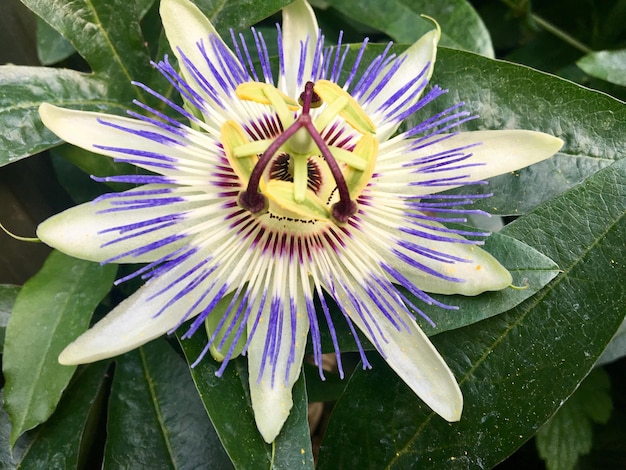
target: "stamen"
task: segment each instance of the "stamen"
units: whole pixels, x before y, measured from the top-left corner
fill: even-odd
[[[239,206],[255,214],[267,211],[268,203],[266,196],[259,192],[260,181],[265,169],[279,149],[284,145],[301,129],[305,129],[318,147],[330,170],[336,183],[340,200],[331,207],[331,217],[340,225],[345,224],[351,216],[358,211],[357,203],[351,200],[348,186],[340,167],[328,146],[314,124],[310,112],[311,107],[319,107],[322,103],[322,99],[314,90],[314,83],[309,81],[305,84],[305,89],[299,100],[302,105],[302,112],[291,125],[270,144],[266,151],[262,154],[251,173],[246,190],[239,194]]]

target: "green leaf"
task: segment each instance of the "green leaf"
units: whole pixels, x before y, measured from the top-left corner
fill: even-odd
[[[29,433],[24,434],[16,443],[12,448],[9,442],[11,430],[10,418],[4,407],[0,405],[0,467],[4,470],[12,470],[17,469],[23,455],[28,449],[32,440]],[[0,388],[0,404],[4,404],[4,390]]]
[[[237,30],[249,27],[277,12],[293,0],[242,0],[235,2],[225,2],[221,0],[194,0],[194,2],[207,17],[219,33],[225,38],[230,37],[229,29]]]
[[[156,0],[136,0],[137,14],[138,18],[143,19],[144,17],[154,4]]]
[[[0,353],[4,346],[5,332],[15,300],[20,290],[19,286],[4,284],[0,284]]]
[[[66,59],[76,52],[76,49],[58,32],[44,21],[40,17],[37,21],[37,55],[42,65],[53,65]],[[137,0],[138,17],[142,18],[153,4],[155,0]]]
[[[274,442],[274,449],[263,440],[256,426],[250,399],[248,380],[247,361],[244,356],[231,361],[221,377],[214,375],[221,366],[207,355],[201,362],[192,369],[193,378],[205,408],[212,421],[225,449],[236,468],[269,468],[278,469],[313,468],[313,459],[307,419],[307,398],[303,374],[293,387],[293,407],[283,429]],[[207,341],[206,333],[201,328],[190,339],[179,340],[188,362],[193,363],[199,356],[203,350]]]
[[[163,77],[150,66],[150,58],[139,27],[139,18],[149,4],[148,0],[140,2],[138,8],[135,3],[122,0],[83,0],[68,2],[61,0],[24,0],[23,2],[72,44],[87,61],[94,72],[91,76],[68,70],[59,70],[36,67],[3,66],[0,70],[0,86],[4,92],[0,96],[0,128],[6,130],[1,133],[0,143],[5,150],[0,156],[0,166],[59,144],[60,140],[44,127],[36,111],[43,101],[61,106],[79,109],[94,109],[122,115],[134,99],[149,103],[156,101],[131,84],[132,80],[143,82],[168,94],[170,89]],[[156,107],[164,106],[159,102]]]
[[[626,107],[623,103],[604,94],[587,89],[567,81],[519,65],[493,60],[463,52],[441,48],[431,82],[449,90],[447,94],[439,98],[417,118],[422,118],[460,102],[466,102],[465,109],[480,117],[463,125],[462,130],[519,128],[546,132],[564,140],[565,144],[559,153],[550,159],[517,172],[492,178],[488,186],[477,185],[456,190],[465,193],[472,192],[493,193],[492,197],[479,201],[473,206],[494,214],[520,215],[579,183],[599,170],[622,158],[626,135]]]
[[[32,440],[20,460],[20,468],[26,469],[33,468],[51,468],[75,469],[84,468],[85,462],[81,460],[84,448],[89,447],[94,439],[90,425],[90,420],[96,419],[104,400],[104,391],[106,379],[106,372],[110,363],[101,362],[81,369],[80,368],[51,418],[29,436]]]
[[[364,468],[490,468],[507,457],[529,438],[573,392],[594,364],[624,318],[626,263],[626,220],[624,206],[626,198],[626,160],[622,160],[590,177],[582,184],[506,227],[503,232],[539,250],[558,263],[563,272],[539,293],[510,311],[493,318],[435,336],[433,341],[457,377],[465,399],[465,408],[460,422],[451,424],[434,415],[377,356],[370,354],[373,370],[355,372],[344,394],[336,405],[321,448],[318,465],[319,470],[345,466]]]
[[[5,406],[12,421],[11,446],[20,434],[45,421],[53,412],[62,393],[77,367],[61,366],[56,359],[64,347],[87,329],[93,311],[112,285],[116,270],[116,266],[101,266],[95,263],[74,259],[54,250],[40,271],[24,285],[17,297],[6,331],[3,366],[6,381],[5,394]]]
[[[599,78],[618,85],[626,86],[626,49],[610,51],[600,51],[591,53],[580,59],[575,63],[585,72],[594,77]]]
[[[40,18],[37,19],[37,55],[42,65],[51,65],[66,59],[76,52],[75,48],[55,30]]]
[[[612,406],[609,377],[603,369],[596,369],[590,373],[577,390],[557,412],[538,432],[536,438],[537,449],[541,458],[545,461],[547,470],[573,470],[579,457],[588,454],[592,449],[593,422],[606,423],[610,417]]]
[[[375,0],[328,0],[327,4],[337,9],[349,18],[379,30],[385,33],[398,43],[412,43],[416,41],[424,34],[434,28],[433,22],[421,16],[426,15],[431,17],[440,24],[442,30],[441,45],[478,53],[490,57],[494,57],[494,52],[489,33],[483,22],[470,3],[465,0],[447,0],[435,2],[427,0],[395,0],[382,2]]]
[[[85,173],[76,166],[63,158],[56,155],[55,149],[51,149],[51,161],[57,181],[72,199],[75,204],[79,204],[91,201],[106,192],[107,186],[98,183],[92,180],[89,175]]]
[[[405,126],[413,126],[459,103],[465,103],[464,110],[478,117],[463,124],[456,129],[463,131],[486,129],[524,129],[544,132],[563,139],[565,145],[555,156],[525,169],[489,179],[489,185],[475,185],[458,188],[452,192],[465,194],[492,193],[491,197],[474,201],[473,208],[500,215],[523,215],[541,203],[577,185],[593,174],[623,157],[623,150],[626,143],[626,105],[608,95],[585,88],[557,77],[522,66],[498,60],[494,60],[467,52],[440,47],[431,83],[449,91],[407,119]],[[361,63],[368,63],[384,51],[384,45],[369,45]],[[360,46],[353,45],[344,63],[350,65],[357,55]],[[393,46],[389,52],[400,54],[406,46]]]
[[[116,175],[131,175],[136,174],[141,170],[137,167],[128,163],[116,162],[112,159],[83,149],[69,144],[65,144],[54,148],[51,153],[54,155],[60,157],[73,164],[87,174],[100,177]],[[103,192],[110,188],[116,191],[122,191],[130,189],[131,185],[120,183],[106,183],[104,184],[98,184]]]
[[[164,340],[160,339],[151,342],[136,350],[118,358],[110,397],[104,465],[103,469],[136,468],[156,469],[175,468],[232,468],[198,397],[186,364]]]
[[[123,108],[116,103],[106,98],[106,84],[87,75],[69,70],[14,66],[0,66],[0,122],[0,145],[3,150],[0,154],[0,166],[10,163],[24,157],[44,150],[59,143],[59,139],[43,126],[37,111],[41,102],[47,102],[62,106],[87,109],[105,109],[121,111]]]
[[[122,0],[80,0],[69,2],[62,0],[22,0],[22,2],[68,40],[91,67],[96,74],[103,74],[117,86],[119,95],[123,89],[128,91],[129,96],[141,98],[130,84],[131,80],[143,80],[150,75],[150,59],[144,44],[139,24],[139,13],[134,2]]]
[[[625,356],[626,356],[626,319],[621,325],[613,338],[595,365],[600,366],[614,361]]]

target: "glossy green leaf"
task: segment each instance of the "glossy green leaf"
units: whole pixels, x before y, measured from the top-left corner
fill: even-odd
[[[124,88],[131,97],[141,97],[129,83],[133,80],[143,80],[150,75],[150,60],[144,44],[139,24],[139,12],[134,2],[122,0],[80,0],[69,2],[62,0],[21,0],[25,5],[42,18],[69,41],[89,64],[95,73],[105,75],[117,85],[119,95]]]
[[[599,78],[618,85],[626,86],[626,49],[610,51],[601,51],[590,53],[576,62],[579,67],[588,74],[594,77]]]
[[[236,30],[247,28],[260,21],[277,12],[293,0],[243,0],[235,2],[225,2],[221,0],[193,0],[224,38],[230,37],[229,28]]]
[[[77,51],[61,34],[41,19],[39,18],[37,22],[37,51],[38,57],[42,65],[52,65],[66,59]],[[138,17],[142,18],[155,1],[153,0],[137,0]]]
[[[574,186],[604,167],[623,157],[626,140],[626,105],[606,95],[525,67],[505,62],[492,60],[463,52],[441,48],[431,82],[449,90],[447,94],[436,100],[421,118],[459,102],[466,102],[465,109],[480,117],[463,125],[463,130],[486,129],[525,129],[545,132],[566,141],[560,152],[552,158],[523,170],[491,179],[487,187],[460,188],[457,192],[476,192],[493,193],[493,197],[476,202],[474,206],[495,214],[521,215],[547,200]]]
[[[89,424],[90,419],[96,419],[104,400],[104,391],[106,380],[106,372],[110,363],[101,362],[79,370],[67,390],[51,418],[30,434],[31,440],[30,444],[20,459],[19,468],[28,469],[33,468],[57,468],[66,470],[84,468],[85,462],[81,460],[82,456],[82,451],[92,443],[93,437]]]
[[[117,175],[129,175],[136,174],[141,171],[138,167],[127,163],[117,162],[111,159],[69,144],[65,144],[54,148],[51,152],[56,156],[60,157],[73,164],[87,174],[99,177]],[[112,189],[116,191],[122,191],[130,189],[131,185],[123,183],[111,183],[98,183],[103,193]]]
[[[23,67],[5,66],[0,69],[0,86],[4,90],[0,97],[0,128],[4,129],[0,143],[5,150],[0,156],[0,166],[59,144],[60,140],[44,127],[36,111],[43,101],[66,107],[81,109],[94,109],[122,115],[134,99],[151,102],[152,98],[148,97],[130,82],[135,80],[160,88],[165,94],[170,93],[166,81],[150,66],[150,58],[139,27],[139,18],[149,4],[146,0],[137,4],[120,0],[73,1],[55,0],[25,0],[22,2],[40,16],[69,42],[88,62],[95,74],[87,75],[68,70],[59,70],[36,67]]]
[[[203,408],[184,360],[173,350],[164,339],[151,342],[138,349],[119,358],[114,376],[109,404],[104,469],[134,468],[177,469],[213,468],[218,469],[231,468],[230,463]]]
[[[57,360],[59,354],[65,346],[87,329],[93,311],[112,285],[116,270],[114,265],[105,266],[76,259],[54,251],[48,258],[40,271],[24,285],[17,297],[6,331],[3,365],[3,372],[6,380],[5,395],[5,405],[12,421],[11,446],[19,435],[44,421],[51,415],[76,368],[60,365]]]
[[[38,17],[37,24],[37,55],[42,65],[51,65],[59,62],[67,58],[76,52],[75,48],[53,28]]]
[[[136,0],[136,2],[137,14],[138,18],[143,19],[146,14],[150,9],[155,4],[156,0]]]
[[[609,377],[603,369],[596,369],[590,373],[567,401],[557,412],[538,432],[536,438],[536,443],[539,454],[545,462],[548,470],[573,470],[579,457],[587,454],[591,451],[593,434],[593,423],[606,423],[610,417],[612,406]]]
[[[478,53],[490,57],[494,57],[494,52],[489,33],[479,16],[470,3],[465,0],[446,0],[435,2],[427,0],[395,0],[382,2],[375,0],[331,0],[326,3],[337,9],[349,18],[384,32],[398,43],[413,43],[434,27],[432,21],[425,19],[421,15],[428,15],[438,22],[442,30],[441,45]]]
[[[57,180],[62,187],[69,195],[75,204],[79,204],[91,201],[106,192],[107,186],[98,183],[92,180],[89,175],[84,172],[76,166],[55,154],[56,147],[51,150],[51,161]]]
[[[604,365],[626,356],[626,319],[619,328],[615,335],[597,362],[596,366]]]
[[[0,166],[7,164],[29,155],[46,149],[58,143],[59,139],[42,125],[37,110],[41,102],[48,102],[61,106],[96,109],[123,110],[118,104],[106,98],[106,84],[87,75],[69,70],[14,66],[0,66],[0,125],[0,145],[3,150],[0,154]]]
[[[1,284],[0,287],[0,351],[2,351],[4,344],[5,332],[15,300],[20,290],[20,286]]]
[[[573,187],[598,171],[623,157],[626,143],[626,105],[608,95],[585,88],[568,81],[526,67],[465,52],[440,47],[431,82],[448,91],[408,119],[405,126],[415,125],[459,103],[466,103],[463,109],[478,117],[463,124],[457,129],[464,131],[487,129],[524,129],[544,132],[563,139],[565,145],[556,155],[543,162],[521,170],[489,179],[489,185],[476,185],[459,188],[453,192],[466,194],[491,193],[491,197],[475,201],[472,207],[500,215],[523,215],[541,203]],[[384,51],[384,45],[370,45],[364,53],[362,63],[368,63]],[[345,63],[350,65],[358,54],[359,46],[353,45]],[[393,46],[391,52],[400,54],[406,46]]]
[[[541,251],[557,262],[563,272],[542,291],[507,313],[472,325],[436,336],[433,340],[459,381],[465,400],[465,407],[460,422],[451,424],[434,415],[394,374],[379,357],[370,354],[373,370],[355,372],[344,394],[335,407],[330,425],[323,441],[318,465],[319,469],[348,467],[357,468],[490,468],[507,457],[534,433],[572,393],[592,367],[623,320],[626,297],[626,216],[626,160],[622,160],[588,178],[585,182],[506,227],[504,232]]]
[[[10,440],[11,429],[10,418],[4,407],[0,405],[0,467],[4,470],[12,470],[17,469],[23,455],[28,449],[32,440],[28,432],[20,437],[12,448],[9,442]],[[0,404],[4,404],[4,390],[0,388]]]
[[[256,426],[251,405],[248,381],[247,360],[244,356],[231,361],[220,378],[215,375],[220,365],[207,355],[192,370],[192,376],[206,410],[212,421],[225,449],[236,468],[249,469],[263,468],[282,469],[313,468],[313,460],[307,420],[307,399],[303,374],[293,387],[293,407],[288,418],[273,445],[265,443]],[[207,340],[204,330],[200,329],[191,338],[179,341],[190,364],[195,362],[203,350]]]

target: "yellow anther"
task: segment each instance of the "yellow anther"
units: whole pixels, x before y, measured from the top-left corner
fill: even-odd
[[[304,200],[299,202],[295,200],[293,183],[279,180],[269,180],[265,186],[263,191],[271,202],[280,208],[280,213],[287,217],[291,217],[309,220],[327,221],[331,219],[328,207],[325,202],[318,197],[314,192],[308,189],[306,191]]]
[[[329,148],[333,156],[339,161],[348,165],[356,170],[364,171],[368,165],[368,162],[361,156],[354,151],[350,151],[337,147],[331,146]]]
[[[228,120],[221,126],[221,142],[226,156],[231,166],[237,175],[243,182],[247,182],[255,166],[258,159],[257,154],[255,153],[239,157],[235,155],[235,149],[239,148],[250,143],[248,137],[243,129],[239,124],[232,120]]]
[[[261,154],[266,150],[273,141],[269,139],[265,139],[256,141],[248,142],[232,149],[234,157],[239,158],[249,157],[249,156]]]
[[[371,179],[373,174],[378,154],[378,139],[371,135],[365,134],[357,143],[352,153],[360,156],[366,167],[360,170],[350,165],[344,172],[345,180],[350,192],[351,199],[356,199],[367,185]]]
[[[293,115],[293,111],[300,109],[298,102],[283,93],[272,85],[266,83],[254,82],[247,82],[241,84],[236,88],[235,92],[238,98],[242,100],[251,101],[262,104],[269,105],[274,107],[282,123],[284,128],[288,127],[294,120]]]
[[[252,101],[263,104],[273,104],[269,97],[268,98],[267,90],[273,90],[278,97],[293,111],[297,110],[301,107],[296,101],[283,93],[272,85],[259,82],[245,82],[238,86],[235,91],[237,97],[243,100]]]
[[[328,104],[326,108],[315,120],[315,125],[318,130],[324,129],[332,120],[334,118],[343,111],[345,107],[349,105],[349,96],[340,96],[333,102]]]
[[[327,80],[319,80],[314,85],[314,90],[327,105],[331,107],[335,101],[340,100],[341,109],[338,113],[349,125],[362,134],[375,134],[376,128],[374,124],[355,99],[339,86],[334,83]],[[342,103],[347,100],[346,104]]]

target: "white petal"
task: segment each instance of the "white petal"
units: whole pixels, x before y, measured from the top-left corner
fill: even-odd
[[[174,235],[180,234],[183,230],[197,222],[184,216],[184,212],[204,205],[202,201],[185,202],[146,208],[109,212],[100,212],[112,208],[111,202],[121,200],[117,197],[112,199],[102,199],[75,206],[46,220],[38,226],[37,235],[45,243],[71,256],[97,262],[102,262]],[[131,255],[116,259],[115,263],[141,263],[154,261],[188,243],[189,239],[181,239],[157,249],[141,254]],[[157,222],[151,227],[162,226],[161,228],[139,236],[124,239],[127,235],[142,232],[151,226],[145,226],[121,234],[116,230],[109,230],[119,227],[148,221],[174,214],[180,214],[180,220],[166,227],[162,222]],[[157,189],[162,186],[147,185],[120,194]],[[173,193],[162,195],[165,197],[177,195]],[[115,239],[121,239],[111,244]]]
[[[362,105],[363,109],[372,119],[377,126],[377,136],[381,142],[387,140],[396,130],[400,123],[395,121],[382,125],[382,114],[379,109],[393,94],[413,80],[423,70],[428,67],[423,79],[429,80],[433,72],[437,50],[437,46],[441,32],[437,29],[429,32],[424,35],[408,49],[395,60],[404,62],[386,84],[383,90],[371,101]],[[421,91],[413,95],[399,110],[405,110],[416,103],[422,95]],[[389,64],[380,74],[380,79],[374,83],[378,84],[392,64]]]
[[[380,346],[379,351],[390,366],[411,389],[435,412],[448,421],[452,422],[460,420],[463,404],[463,398],[459,387],[454,376],[443,359],[427,337],[408,314],[398,310],[397,315],[401,316],[408,329],[396,329],[383,315],[375,304],[366,296],[360,296],[359,301],[363,302],[364,306],[374,317],[383,334],[373,327],[370,332],[361,317],[351,309],[347,309],[351,319],[371,342]],[[344,292],[337,292],[338,300],[345,308],[351,304]]]
[[[208,107],[204,111],[204,121],[219,128],[222,123],[222,101],[232,99],[234,95],[234,89],[230,83],[232,79],[232,72],[223,62],[224,54],[229,55],[233,62],[239,64],[238,60],[221,38],[217,31],[196,5],[187,0],[162,0],[160,8],[160,12],[164,29],[170,45],[178,60],[178,65],[184,78],[194,91],[206,101],[198,104]],[[202,81],[208,82],[218,95],[208,95]],[[216,77],[216,72],[212,70],[209,64],[214,65],[218,75],[225,77],[221,83]],[[183,59],[183,55],[188,59],[196,70],[192,70]],[[204,54],[199,47],[201,42],[204,47]],[[217,41],[217,45],[210,42]]]
[[[148,122],[107,114],[66,109],[45,103],[40,106],[39,111],[43,123],[59,137],[67,142],[92,152],[119,159],[132,159],[135,165],[163,175],[179,175],[184,164],[193,161],[196,165],[202,165],[194,155],[199,152],[210,159],[213,141],[207,136],[204,148],[199,149],[183,135],[176,134]],[[174,161],[159,160],[155,158],[134,155],[118,151],[110,148],[137,150],[161,155]],[[123,130],[116,127],[122,127],[129,130]]]
[[[297,0],[283,9],[282,36],[285,75],[279,78],[279,88],[289,96],[296,98],[303,90],[303,83],[298,84],[297,79],[302,44],[308,44],[306,51],[303,78],[306,82],[311,75],[314,55],[319,32],[317,21],[311,6],[305,0]]]
[[[398,158],[393,163],[395,171],[384,171],[385,162],[381,160],[381,167],[375,170],[383,176],[379,179],[385,191],[407,193],[407,188],[413,196],[431,194],[461,186],[468,183],[482,180],[523,168],[546,159],[556,153],[563,146],[563,141],[545,133],[523,130],[488,130],[484,131],[463,132],[440,141],[440,136],[433,138],[439,141],[415,151],[406,153],[393,142],[381,145],[382,160]],[[461,162],[440,167],[437,172],[419,172],[419,165],[413,171],[400,165],[410,160],[417,160],[455,149],[461,149],[470,147],[461,151],[471,156]],[[458,184],[454,183],[444,186],[419,185],[419,183],[426,183],[434,179],[459,177]]]
[[[420,219],[421,226],[412,225],[395,211],[377,210],[372,203],[368,216],[364,218],[362,231],[366,233],[382,247],[375,251],[386,263],[399,272],[416,287],[425,292],[450,295],[455,294],[474,296],[486,291],[496,291],[508,287],[512,281],[510,273],[491,255],[474,244],[458,243],[452,240],[464,241],[463,236],[453,233],[438,231],[445,228],[441,223]],[[463,260],[451,262],[441,261],[415,252],[403,246],[403,242],[416,245],[428,251],[451,256]],[[422,265],[426,268],[458,281],[438,277],[404,261],[397,253],[414,262]],[[428,239],[430,236],[444,237],[452,241]],[[411,234],[411,230],[418,231]]]
[[[203,39],[208,46],[208,38],[213,35],[219,38],[219,35],[211,23],[195,4],[187,0],[162,0],[160,6],[160,13],[165,33],[171,48],[182,65],[179,48],[207,78],[213,76],[206,64],[206,61],[196,44]],[[212,48],[207,47],[207,52],[212,53]]]
[[[248,348],[249,379],[252,404],[258,429],[266,442],[273,442],[283,426],[293,405],[292,394],[292,388],[300,373],[309,329],[309,323],[303,296],[293,292],[297,302],[296,327],[292,332],[290,309],[286,304],[282,321],[282,335],[279,340],[280,351],[274,366],[268,362],[264,366],[263,375],[258,379],[262,367],[265,342],[268,334],[269,318],[271,311],[271,306],[269,295],[260,321]],[[296,340],[293,362],[289,361],[292,340]],[[248,335],[252,331],[255,318],[251,318],[248,322]],[[272,374],[274,374],[274,382],[272,385]]]
[[[473,245],[427,240],[420,243],[424,246],[469,261],[450,264],[436,261],[425,257],[419,257],[419,262],[435,271],[450,277],[460,279],[460,282],[443,279],[413,267],[396,258],[390,260],[390,264],[412,282],[414,286],[425,292],[449,295],[458,294],[469,296],[474,296],[487,291],[495,291],[504,289],[511,285],[512,281],[511,274],[490,254],[477,246]]]
[[[179,277],[196,264],[201,257],[195,256],[160,277],[148,282],[135,293],[125,300],[94,326],[65,348],[59,357],[59,363],[66,365],[87,363],[120,355],[162,335],[177,326],[182,317],[198,298],[193,292],[183,296],[159,315],[155,316],[183,287],[184,283],[180,283],[174,288],[157,295],[160,291],[173,284]],[[203,289],[208,281],[198,286],[196,292]],[[195,316],[200,310],[196,309],[191,316]]]

